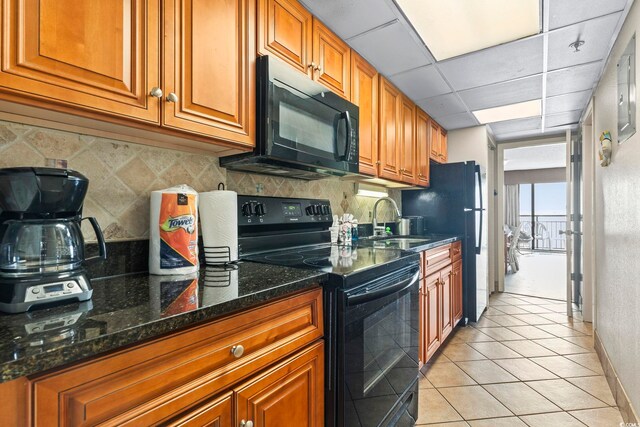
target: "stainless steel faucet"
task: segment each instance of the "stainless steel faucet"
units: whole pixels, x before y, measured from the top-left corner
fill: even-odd
[[[382,197],[375,202],[373,209],[373,228],[374,236],[384,235],[385,231],[385,226],[378,226],[377,219],[377,208],[379,203],[383,201],[387,201],[391,203],[395,210],[396,216],[395,220],[397,221],[401,216],[400,211],[396,203],[392,198],[388,197]]]

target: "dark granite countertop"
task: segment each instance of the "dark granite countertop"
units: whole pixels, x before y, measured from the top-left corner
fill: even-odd
[[[377,247],[382,248],[386,247],[400,249],[415,252],[421,252],[427,250],[456,241],[461,240],[461,236],[441,235],[425,235],[407,236],[393,235],[393,236],[378,239],[374,238],[365,238],[357,241],[357,245],[363,247]]]
[[[36,373],[168,333],[172,331],[238,311],[325,282],[326,274],[320,271],[299,269],[246,262],[240,262],[235,270],[208,267],[201,269],[197,283],[192,277],[150,276],[144,273],[92,280],[94,292],[91,301],[44,309],[22,314],[0,314],[0,383]]]

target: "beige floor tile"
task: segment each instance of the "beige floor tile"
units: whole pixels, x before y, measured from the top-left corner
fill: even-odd
[[[515,417],[506,417],[504,418],[495,418],[480,420],[470,421],[469,423],[471,427],[526,427],[526,424],[522,422],[519,418]]]
[[[428,424],[424,424],[424,426],[429,427],[468,427],[469,425],[467,422],[463,421],[453,421],[455,422],[438,423]]]
[[[499,341],[514,340],[522,340],[523,338],[522,336],[504,327],[498,327],[494,328],[479,328],[480,331],[494,339]]]
[[[528,314],[528,312],[516,306],[510,305],[512,306],[502,306],[498,307],[498,310],[502,311],[503,313],[511,315],[520,314]]]
[[[522,336],[527,339],[535,339],[554,338],[554,336],[547,332],[543,331],[535,326],[516,326],[514,327],[509,327],[508,329]]]
[[[580,346],[572,343],[561,338],[550,338],[546,339],[532,340],[536,343],[550,350],[561,355],[586,353],[590,352],[590,350]]]
[[[507,314],[499,315],[489,317],[489,319],[501,326],[519,326],[526,325],[525,322]]]
[[[488,317],[486,317],[483,315],[480,320],[476,323],[473,323],[472,326],[476,328],[495,327],[500,327],[500,325],[494,322]]]
[[[422,374],[420,374],[419,379],[419,388],[422,389],[430,389],[434,388],[433,384],[431,384],[429,380]]]
[[[593,334],[593,330],[592,323],[587,322],[583,322],[575,321],[577,322],[572,322],[567,324],[566,326],[588,335],[592,335]]]
[[[505,313],[501,311],[500,310],[500,306],[489,306],[486,310],[483,315],[489,317],[501,315],[505,315]]]
[[[563,378],[570,377],[592,376],[596,373],[573,361],[561,356],[552,356],[550,357],[541,357],[531,358],[530,360],[536,363],[555,374]]]
[[[504,405],[512,412],[517,415],[523,415],[550,412],[562,410],[524,383],[520,382],[519,383],[497,384],[485,385],[484,388]]]
[[[540,316],[552,321],[556,323],[566,324],[574,321],[569,317],[565,314],[555,313],[542,313],[544,314],[540,314]]]
[[[509,410],[480,386],[464,386],[466,387],[443,388],[438,390],[465,420],[469,420],[487,418],[492,418],[513,415]]]
[[[490,360],[483,360],[479,361],[457,362],[457,365],[476,381],[478,384],[488,384],[519,381],[518,379],[492,361]]]
[[[555,380],[550,380],[527,382],[529,386],[566,411],[572,410],[597,408],[606,406],[606,404],[580,389],[562,378]]]
[[[554,312],[550,310],[545,308],[538,305],[528,304],[529,305],[524,305],[520,307],[530,313],[537,314],[545,313],[546,314],[550,314]]]
[[[553,325],[539,325],[538,328],[545,331],[550,333],[558,337],[581,336],[585,335],[584,334],[576,330],[563,325],[555,324]]]
[[[582,423],[570,415],[566,412],[558,412],[552,413],[522,416],[521,418],[525,423],[531,427],[585,427]]]
[[[514,317],[525,322],[530,325],[555,324],[550,320],[540,316],[536,314],[528,313],[529,314],[513,315]]]
[[[622,425],[623,420],[618,409],[616,408],[605,408],[601,409],[594,409],[577,411],[573,411],[569,413],[590,427],[609,427]]]
[[[604,371],[601,364],[599,358],[595,352],[593,353],[587,353],[581,354],[569,355],[563,356],[591,370],[600,375],[604,375]]]
[[[533,362],[528,359],[523,358],[519,359],[510,359],[496,360],[495,362],[500,366],[522,381],[529,381],[551,379],[556,379],[557,376]]]
[[[467,326],[467,327],[458,328],[455,333],[454,338],[458,338],[466,342],[474,342],[495,341],[491,337],[472,327]]]
[[[475,381],[470,377],[461,369],[453,363],[439,363],[439,364],[428,366],[426,373],[426,378],[435,388],[444,387],[450,387],[466,385],[475,385]]]
[[[427,363],[427,365],[430,365],[440,363],[451,363],[452,361],[447,358],[443,353],[441,348],[433,354]]]
[[[461,416],[456,411],[436,389],[425,389],[420,391],[419,396],[419,415],[416,424],[442,423],[442,422],[457,421],[463,420]]]
[[[495,342],[476,342],[467,344],[485,356],[490,359],[517,358],[522,356],[501,343],[493,341]]]
[[[607,404],[614,407],[616,404],[615,400],[611,392],[611,390],[605,377],[603,376],[595,376],[592,377],[567,378],[568,381],[590,394]]]
[[[523,340],[521,341],[504,341],[503,344],[521,355],[525,357],[533,357],[552,356],[557,355],[549,350],[531,341],[527,340]]]
[[[592,336],[572,336],[570,337],[564,337],[565,340],[589,350],[593,350],[595,353],[594,344],[594,340]]]
[[[443,350],[443,354],[450,360],[455,362],[460,361],[477,360],[486,359],[483,355],[475,350],[467,344],[462,344],[450,343],[445,346]]]

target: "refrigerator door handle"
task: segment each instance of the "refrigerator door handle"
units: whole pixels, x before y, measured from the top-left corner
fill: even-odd
[[[480,167],[479,165],[476,165],[475,170],[477,176],[478,182],[478,188],[480,205],[479,209],[480,213],[480,220],[479,227],[480,225],[478,240],[477,245],[475,251],[477,255],[481,254],[483,223],[484,208],[483,206],[482,177]]]

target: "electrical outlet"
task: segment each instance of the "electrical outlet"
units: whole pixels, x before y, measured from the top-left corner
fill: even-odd
[[[262,194],[264,190],[264,185],[262,183],[258,183],[257,185],[256,183],[256,193],[258,194]]]

